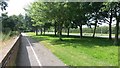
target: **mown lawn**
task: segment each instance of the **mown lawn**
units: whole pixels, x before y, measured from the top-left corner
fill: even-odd
[[[66,37],[66,36],[63,37],[63,41],[60,41],[57,36],[51,35],[35,36],[35,34],[33,33],[27,33],[31,38],[35,39],[43,44],[51,51],[60,59],[67,65],[72,66],[114,66],[118,65],[118,46],[114,46],[113,43],[114,42],[107,39],[99,38],[94,38],[86,37],[81,39],[78,37],[73,37],[75,36],[70,37]]]

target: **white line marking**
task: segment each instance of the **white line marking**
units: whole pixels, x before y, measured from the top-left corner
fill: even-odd
[[[34,54],[37,61],[40,67],[41,65],[42,67],[42,65],[39,60],[31,44],[29,40],[26,38]]]

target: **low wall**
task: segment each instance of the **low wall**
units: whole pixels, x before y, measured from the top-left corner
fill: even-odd
[[[17,55],[19,48],[20,43],[21,45],[21,35],[17,37],[11,48],[9,48],[8,52],[6,54],[3,58],[1,62],[0,63],[2,63],[1,68],[12,68],[10,67],[16,66],[16,61]]]

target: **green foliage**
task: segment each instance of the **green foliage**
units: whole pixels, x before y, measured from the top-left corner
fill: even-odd
[[[44,23],[50,21],[51,23],[53,22],[57,22],[59,26],[60,25],[62,26],[60,26],[61,28],[64,24],[65,27],[68,26],[70,27],[71,22],[74,21],[74,24],[75,22],[76,26],[79,26],[81,24],[87,24],[88,19],[90,15],[90,14],[95,13],[93,12],[98,12],[102,6],[102,3],[94,3],[86,2],[88,3],[75,2],[71,3],[73,2],[46,2],[42,3],[38,1],[33,3],[32,3],[28,10],[28,13],[30,17],[31,17],[33,22],[34,22],[34,26],[42,25],[43,22]],[[94,17],[92,16],[94,15],[95,17],[96,15],[93,14],[93,15],[90,16]],[[38,23],[41,22],[42,22],[42,23]],[[62,24],[59,24],[60,23]]]
[[[0,32],[1,34],[0,35],[1,35],[0,39],[4,41],[4,40],[9,39],[9,37],[16,35],[20,34],[19,33],[19,29],[22,28],[23,28],[24,18],[22,15],[16,16],[17,15],[8,16],[7,13],[3,13],[1,17],[2,18],[2,22],[0,22],[2,25],[2,32]]]
[[[8,28],[13,31],[18,30],[18,28],[19,28],[23,25],[20,25],[24,22],[22,21],[23,17],[21,15],[17,16],[15,15],[11,16],[7,16],[7,14],[2,14],[2,23],[3,33],[6,29],[7,28]]]
[[[2,11],[6,10],[6,7],[8,7],[8,5],[6,1],[4,0],[2,1],[0,1],[0,7]]]
[[[120,15],[119,13],[120,9],[120,3],[118,2],[119,3],[113,2],[115,3],[111,2],[107,3],[109,2],[43,2],[37,1],[33,3],[30,6],[27,10],[28,14],[30,17],[33,23],[32,24],[35,28],[36,26],[36,32],[40,27],[41,31],[43,27],[44,28],[52,27],[51,25],[47,25],[45,24],[49,22],[54,25],[55,29],[55,32],[58,32],[59,36],[60,40],[61,39],[62,31],[63,28],[77,28],[78,26],[80,27],[80,31],[79,31],[82,38],[82,25],[88,25],[90,28],[92,24],[93,25],[95,26],[95,27],[93,31],[93,37],[94,37],[96,32],[99,33],[101,29],[98,29],[96,30],[98,24],[106,23],[110,23],[109,24],[113,21],[112,18],[115,18],[117,20],[117,24],[120,24],[119,23],[119,19],[120,19],[119,15]],[[118,37],[118,29],[119,31],[118,26],[119,25],[116,25],[117,28],[115,29],[116,31],[115,30],[116,36],[117,39]],[[107,29],[106,31],[104,30],[105,32],[102,33],[108,33]],[[109,28],[109,32],[111,35],[111,31]],[[110,17],[110,21],[108,20]],[[113,16],[110,15],[114,14],[113,15]],[[68,31],[69,33],[69,30]]]
[[[17,31],[7,31],[7,33],[0,33],[0,41],[5,41],[9,39],[11,37],[19,34],[19,32]]]
[[[0,41],[4,41],[10,38],[11,32],[11,31],[7,32],[6,34],[0,33]]]

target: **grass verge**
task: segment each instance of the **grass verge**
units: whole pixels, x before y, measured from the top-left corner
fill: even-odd
[[[114,46],[113,43],[115,41],[111,40],[111,41],[107,39],[99,38],[92,38],[86,37],[81,39],[76,37],[76,39],[73,35],[73,37],[68,37],[64,36],[63,39],[63,41],[60,41],[57,36],[51,35],[37,36],[36,37],[34,33],[27,33],[30,37],[34,39],[43,44],[51,51],[60,59],[67,65],[72,66],[114,66],[118,65],[118,46]]]

